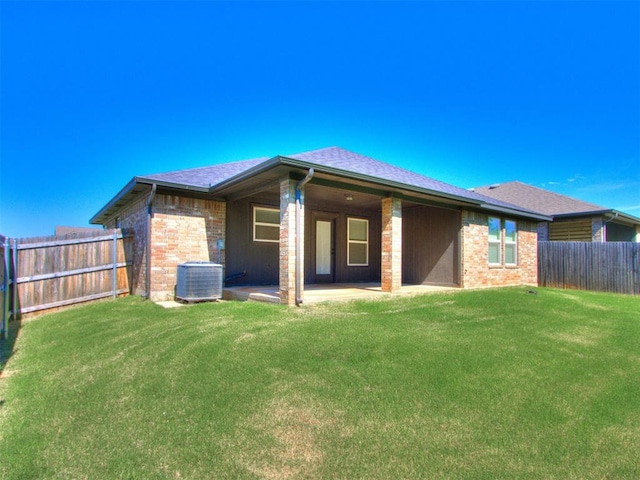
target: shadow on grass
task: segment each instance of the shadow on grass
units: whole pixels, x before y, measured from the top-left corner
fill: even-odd
[[[9,322],[8,323],[8,333],[7,338],[0,338],[0,378],[4,376],[5,369],[8,362],[12,355],[16,352],[15,345],[21,325],[21,320],[14,320]]]

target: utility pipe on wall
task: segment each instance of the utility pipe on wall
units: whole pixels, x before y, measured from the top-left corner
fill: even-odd
[[[146,274],[146,288],[147,298],[151,298],[151,264],[152,256],[151,252],[152,246],[152,242],[151,238],[152,230],[151,222],[152,218],[152,203],[154,199],[156,192],[157,185],[154,182],[151,187],[151,191],[147,203],[147,251]]]
[[[303,303],[302,293],[304,278],[302,270],[302,264],[301,260],[303,243],[301,239],[304,235],[302,222],[301,219],[301,200],[302,194],[301,192],[306,183],[310,181],[314,174],[314,169],[310,168],[305,178],[297,183],[295,192],[296,208],[296,246],[295,281],[295,302],[297,306]]]

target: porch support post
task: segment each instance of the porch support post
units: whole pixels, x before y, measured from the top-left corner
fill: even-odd
[[[400,290],[402,279],[402,214],[401,201],[399,198],[389,197],[382,199],[382,241],[381,264],[381,288],[383,292],[393,293]]]
[[[295,278],[296,250],[295,199],[296,182],[287,178],[280,182],[280,228],[279,251],[279,288],[280,304],[295,305]]]

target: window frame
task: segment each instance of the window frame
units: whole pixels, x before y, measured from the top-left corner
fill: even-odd
[[[280,209],[271,207],[255,205],[253,206],[252,225],[252,237],[254,242],[269,243],[280,243],[279,233],[280,227],[280,222],[276,223],[260,222],[257,221],[257,211],[260,210],[274,212],[278,212],[278,219],[280,216]],[[268,227],[277,227],[278,231],[278,239],[272,239],[258,238],[257,233],[257,226]]]
[[[369,267],[369,245],[370,233],[369,228],[370,224],[369,219],[354,217],[347,217],[347,234],[346,238],[347,242],[347,266],[360,267]],[[351,220],[358,222],[364,222],[365,224],[366,240],[351,240]],[[365,245],[365,263],[351,263],[351,244],[360,245]]]
[[[487,236],[488,243],[487,246],[487,261],[490,266],[497,266],[502,265],[503,260],[502,249],[502,243],[503,239],[502,230],[502,218],[493,216],[488,216],[487,227],[488,227]],[[498,221],[498,240],[491,239],[491,229],[490,227],[492,218]],[[498,245],[498,262],[492,262],[490,258],[491,246]]]
[[[504,264],[511,267],[518,265],[518,223],[516,220],[506,219],[505,217],[504,224]],[[513,223],[513,230],[515,239],[512,242],[507,235],[507,222]],[[507,245],[513,245],[513,262],[507,262]]]

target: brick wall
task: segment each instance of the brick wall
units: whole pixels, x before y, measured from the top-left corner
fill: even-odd
[[[220,253],[220,263],[224,266],[224,250],[218,251],[217,240],[225,239],[226,221],[226,204],[222,202],[166,195],[156,195],[153,204],[151,249],[151,300],[158,300],[174,299],[177,274],[177,265],[189,261],[210,261],[218,263]]]
[[[296,181],[287,179],[281,182],[280,187],[280,217],[281,221],[280,228],[279,267],[279,285],[280,303],[290,305],[295,305],[295,267],[296,251],[295,246],[296,232],[295,209],[295,192]]]
[[[517,221],[518,234],[517,239],[517,266],[511,266],[501,265],[497,266],[489,265],[488,260],[488,215],[483,213],[463,211],[462,218],[462,287],[471,288],[518,285],[537,285],[537,225],[533,222]],[[501,258],[504,259],[504,241],[502,247]]]
[[[115,228],[118,226],[124,229],[131,229],[133,232],[133,257],[126,260],[132,262],[130,285],[131,294],[137,295],[146,296],[146,269],[147,231],[147,195],[123,210],[118,218],[111,219],[105,226],[108,228]]]
[[[382,201],[382,242],[381,265],[381,288],[383,292],[394,292],[399,290],[401,286],[402,276],[402,211],[401,200],[396,198],[384,198]]]

